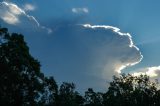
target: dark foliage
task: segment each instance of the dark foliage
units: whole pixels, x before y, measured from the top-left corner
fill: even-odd
[[[6,28],[1,28],[0,31],[1,42],[0,49],[0,104],[1,106],[6,105],[18,105],[16,106],[25,105],[36,105],[39,97],[40,97],[39,93],[43,90],[43,79],[44,79],[42,74],[40,71],[40,63],[29,54],[29,49],[24,41],[23,36],[20,34],[14,33],[10,34],[8,33]]]

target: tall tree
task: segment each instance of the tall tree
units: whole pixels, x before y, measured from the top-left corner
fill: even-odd
[[[40,97],[40,93],[43,89],[43,85],[44,77],[40,70],[40,63],[30,55],[28,46],[24,40],[23,35],[15,33],[10,34],[6,28],[0,28],[0,105],[3,106],[10,105],[23,106],[21,105],[29,106],[33,106],[38,105],[38,102]]]

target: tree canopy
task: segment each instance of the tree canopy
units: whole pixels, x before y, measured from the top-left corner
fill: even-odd
[[[40,63],[30,55],[29,50],[24,40],[23,35],[15,33],[9,34],[5,28],[2,28],[0,34],[1,38],[0,53],[0,95],[0,102],[3,106],[5,104],[22,105],[22,104],[29,105],[36,105],[39,95],[40,97],[39,93],[43,88],[43,75],[40,71]]]

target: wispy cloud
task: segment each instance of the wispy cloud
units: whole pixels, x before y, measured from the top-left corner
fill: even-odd
[[[24,10],[16,5],[16,4],[9,2],[0,2],[0,19],[1,19],[5,22],[12,25],[19,25],[23,23],[24,25],[27,24],[31,23],[38,27],[42,29],[47,30],[48,33],[51,33],[52,31],[51,29],[41,25],[40,24],[34,16],[29,15],[24,11],[26,10]]]
[[[31,4],[25,4],[24,6],[24,10],[27,11],[34,11],[35,10],[35,6]]]
[[[89,13],[89,12],[88,8],[72,8],[72,12],[74,13],[78,13],[76,14],[81,13]]]

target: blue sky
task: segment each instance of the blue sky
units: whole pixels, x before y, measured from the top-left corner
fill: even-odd
[[[46,1],[42,0],[20,0],[1,0],[0,11],[0,22],[1,26],[9,28],[10,32],[14,32],[23,33],[30,48],[31,53],[34,57],[38,58],[41,63],[43,72],[47,75],[53,75],[59,84],[63,81],[74,82],[81,91],[93,86],[94,89],[102,91],[106,90],[107,82],[111,81],[113,75],[118,75],[118,72],[136,74],[145,73],[154,78],[159,78],[160,67],[159,69],[160,61],[160,50],[158,45],[160,45],[160,16],[159,12],[160,8],[158,0],[153,1],[149,0],[112,0],[50,0]],[[131,45],[132,41],[134,45]]]

